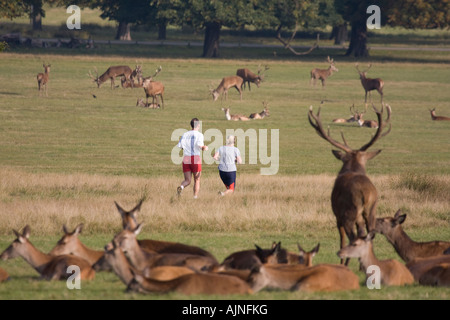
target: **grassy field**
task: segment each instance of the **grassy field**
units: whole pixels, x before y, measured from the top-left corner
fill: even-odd
[[[364,109],[364,93],[354,66],[355,61],[342,55],[343,49],[318,50],[308,57],[292,57],[286,52],[273,53],[273,49],[222,48],[222,58],[216,60],[200,59],[201,48],[175,48],[164,46],[99,46],[95,49],[17,49],[1,54],[0,61],[0,189],[0,251],[14,240],[11,230],[31,226],[31,241],[43,251],[49,251],[60,237],[63,223],[71,229],[80,223],[86,224],[81,239],[88,246],[101,250],[121,227],[114,201],[129,209],[142,197],[147,197],[138,219],[144,223],[142,238],[164,239],[197,245],[209,250],[221,261],[231,252],[252,248],[254,243],[266,248],[274,241],[281,241],[283,246],[294,252],[298,241],[308,251],[320,241],[321,247],[314,263],[337,263],[338,235],[330,203],[330,194],[340,163],[331,153],[332,147],[317,135],[307,121],[307,112],[310,105],[317,111],[320,105],[322,119],[337,140],[342,130],[351,148],[358,148],[369,140],[375,130],[351,125],[332,124],[331,119],[349,116],[349,108],[353,103],[359,109]],[[414,240],[450,240],[450,123],[432,122],[428,109],[436,107],[437,114],[450,115],[449,92],[450,58],[446,52],[410,51],[373,51],[371,60],[360,61],[361,68],[373,61],[369,76],[385,80],[385,101],[392,106],[392,131],[371,148],[384,150],[367,164],[367,171],[379,192],[378,216],[392,216],[399,208],[409,215],[403,227]],[[238,146],[246,153],[245,164],[238,167],[237,193],[229,198],[217,198],[217,191],[223,189],[215,164],[204,165],[200,198],[194,201],[188,188],[178,202],[174,191],[182,179],[181,167],[170,159],[177,141],[171,137],[175,129],[188,129],[190,119],[195,116],[203,120],[202,131],[215,130],[225,135],[226,129],[255,131],[259,142],[264,141],[260,129],[279,129],[279,141],[271,141],[272,135],[268,135],[269,155],[280,152],[277,175],[260,175],[260,169],[275,165],[275,159],[269,164],[263,163],[259,148],[255,163],[250,163],[249,141]],[[0,299],[191,299],[181,295],[140,295],[124,293],[125,286],[111,273],[99,273],[92,283],[82,283],[82,290],[68,290],[64,282],[49,283],[38,280],[36,272],[20,259],[0,262],[0,266],[10,272],[13,280],[0,284]],[[157,78],[166,86],[165,110],[150,110],[134,106],[138,97],[145,97],[143,89],[110,89],[107,82],[99,90],[86,74],[95,67],[101,72],[111,65],[126,64],[132,66],[142,63],[145,76],[151,75],[160,64],[164,69]],[[368,300],[373,299],[449,299],[449,289],[415,285],[399,288],[368,289],[364,287],[364,275],[353,260],[350,267],[360,276],[362,288],[355,292],[320,294],[263,291],[251,296],[233,296],[226,299],[265,299],[269,300],[316,299]],[[267,64],[270,68],[261,87],[244,91],[242,102],[235,90],[231,90],[227,101],[212,102],[209,89],[218,85],[223,76],[235,74],[236,68],[245,67],[256,70],[259,64]],[[314,67],[326,68],[326,55],[334,57],[339,71],[329,78],[325,89],[309,86],[309,71]],[[232,113],[249,114],[263,110],[263,101],[269,102],[270,116],[260,121],[244,122],[227,122],[221,107],[230,107]],[[44,61],[51,64],[49,95],[39,97],[36,79]],[[375,237],[375,250],[378,257],[400,259],[382,235]],[[225,142],[206,139],[207,146]],[[223,297],[200,296],[195,299],[223,299]],[[375,93],[371,95],[378,108],[379,95]],[[365,118],[375,119],[374,113],[369,109]]]

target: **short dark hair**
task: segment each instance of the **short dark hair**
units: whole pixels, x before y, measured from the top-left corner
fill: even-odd
[[[193,129],[198,125],[199,121],[199,119],[197,118],[193,118],[190,123],[192,129]]]

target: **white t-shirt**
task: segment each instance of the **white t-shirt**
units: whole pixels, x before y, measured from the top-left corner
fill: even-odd
[[[236,165],[235,162],[237,157],[241,155],[239,149],[233,146],[222,146],[218,148],[219,156],[219,160],[220,162],[218,168],[221,171],[228,172],[237,171]]]
[[[184,153],[184,156],[200,156],[201,154],[201,147],[204,146],[204,137],[202,133],[198,131],[191,130],[184,133],[180,139],[179,144],[178,142],[178,147],[182,148]]]

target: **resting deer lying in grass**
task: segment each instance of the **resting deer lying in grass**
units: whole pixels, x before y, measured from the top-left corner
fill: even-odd
[[[376,208],[378,200],[378,194],[376,188],[366,174],[366,162],[379,154],[381,150],[371,152],[367,151],[379,138],[387,135],[390,131],[390,127],[386,132],[382,133],[386,126],[390,122],[391,108],[387,106],[387,118],[384,122],[382,116],[383,109],[380,111],[374,108],[378,118],[379,126],[375,134],[370,141],[359,149],[351,149],[348,145],[342,133],[344,144],[338,142],[330,137],[330,133],[327,134],[323,128],[320,118],[320,108],[315,116],[311,105],[308,115],[308,120],[319,136],[344,152],[333,150],[333,154],[337,159],[342,161],[343,165],[335,181],[331,196],[332,209],[336,219],[340,237],[340,248],[345,247],[346,237],[351,241],[364,235],[365,231],[369,232],[375,228],[376,218]],[[344,262],[348,265],[348,259]],[[356,225],[356,235],[354,229]]]
[[[151,103],[149,104],[145,102],[144,101],[142,98],[138,98],[137,101],[136,106],[144,107],[145,108],[156,109],[160,108],[160,104],[156,103]]]
[[[398,210],[393,217],[379,218],[376,221],[375,231],[384,235],[387,239],[394,247],[399,256],[407,263],[417,258],[423,258],[441,255],[443,255],[446,249],[450,248],[450,242],[446,241],[439,241],[417,242],[411,239],[406,233],[401,226],[406,219],[407,215]]]
[[[444,263],[434,266],[428,270],[420,277],[419,282],[422,285],[436,286],[445,287],[450,287],[450,263]]]
[[[435,109],[434,107],[433,109],[429,109],[431,116],[432,120],[437,121],[450,121],[450,117],[442,116],[436,116]]]
[[[249,118],[241,114],[230,114],[230,108],[222,108],[222,112],[223,110],[225,112],[225,116],[227,120],[238,121],[248,121],[249,119]]]
[[[64,234],[62,237],[57,243],[55,247],[48,253],[53,256],[64,255],[74,255],[82,258],[86,260],[90,265],[94,265],[97,261],[103,257],[104,251],[100,250],[95,250],[91,249],[86,246],[80,241],[78,237],[81,233],[84,225],[80,223],[71,233],[64,224],[63,229]]]
[[[417,282],[420,282],[421,277],[429,271],[434,268],[442,265],[446,265],[450,264],[450,255],[445,255],[435,256],[424,258],[417,258],[407,263],[406,266],[410,271],[414,277]]]
[[[7,271],[2,268],[0,268],[0,282],[2,282],[6,281],[10,279],[10,277]]]
[[[398,261],[393,259],[385,260],[378,260],[374,254],[372,241],[376,233],[372,230],[366,237],[355,239],[347,246],[339,250],[337,254],[341,258],[359,258],[360,263],[366,274],[369,267],[374,265],[380,267],[380,283],[389,286],[399,286],[407,284],[412,284],[414,280],[413,276],[406,266]]]
[[[253,291],[257,292],[265,288],[269,289],[294,290],[313,292],[324,291],[326,292],[359,289],[359,277],[348,268],[342,265],[324,264],[318,265],[311,267],[307,267],[300,265],[266,265],[255,266],[251,272],[248,281]]]
[[[349,123],[356,122],[357,120],[357,112],[354,107],[354,103],[350,108],[350,112],[352,115],[351,117],[347,119],[343,118],[337,118],[332,120],[333,123]]]
[[[190,268],[197,271],[209,270],[218,264],[216,260],[212,258],[193,254],[173,253],[156,253],[143,249],[139,244],[136,237],[140,232],[142,228],[142,224],[140,224],[134,230],[124,229],[114,237],[115,240],[127,257],[132,265],[139,271],[142,272],[145,268],[149,267],[151,268],[159,266],[182,266]]]
[[[222,95],[222,101],[225,96],[225,100],[227,100],[228,92],[229,89],[233,87],[239,92],[240,96],[240,100],[242,100],[242,90],[241,88],[243,84],[243,79],[239,76],[226,76],[228,77],[224,77],[218,87],[214,90],[210,89],[210,91],[213,97],[213,101],[217,101],[218,97]]]
[[[81,280],[92,280],[95,276],[95,272],[86,260],[76,256],[70,255],[51,256],[40,251],[28,240],[30,234],[30,230],[29,226],[26,226],[21,234],[15,230],[12,230],[17,238],[10,245],[0,256],[2,260],[12,259],[20,256],[34,268],[41,276],[44,280],[65,280],[73,274],[68,272],[68,267],[74,265],[79,267]]]
[[[209,252],[199,247],[175,242],[163,241],[147,239],[142,240],[138,240],[139,246],[145,249],[156,252],[161,253],[181,253],[190,254],[208,257],[212,259],[217,263],[218,263],[215,257]],[[135,207],[129,211],[125,210],[116,202],[114,202],[118,211],[121,216],[123,229],[128,229],[132,230],[136,229],[138,225],[137,218],[138,213],[140,210],[143,202],[142,198]]]
[[[251,119],[262,119],[266,117],[266,116],[270,116],[269,110],[268,108],[268,104],[265,102],[263,102],[264,110],[259,113],[254,113],[250,114],[248,118]]]
[[[327,62],[329,63],[329,68],[327,69],[321,69],[315,68],[310,71],[310,75],[311,77],[310,82],[310,86],[312,83],[315,87],[317,80],[321,80],[322,86],[323,89],[325,86],[326,79],[331,76],[334,72],[338,72],[339,70],[335,67],[334,63],[334,59],[330,59],[329,55],[327,58]]]

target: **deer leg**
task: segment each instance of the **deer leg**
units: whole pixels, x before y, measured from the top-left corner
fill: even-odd
[[[342,249],[346,244],[346,234],[345,230],[343,226],[338,225],[338,229],[340,237],[340,248]],[[348,257],[345,261],[345,265],[347,265],[349,260],[349,258]],[[343,264],[344,264],[344,259],[341,259],[340,263]]]
[[[161,99],[161,108],[164,109],[164,105],[163,96],[162,94],[160,95]]]

